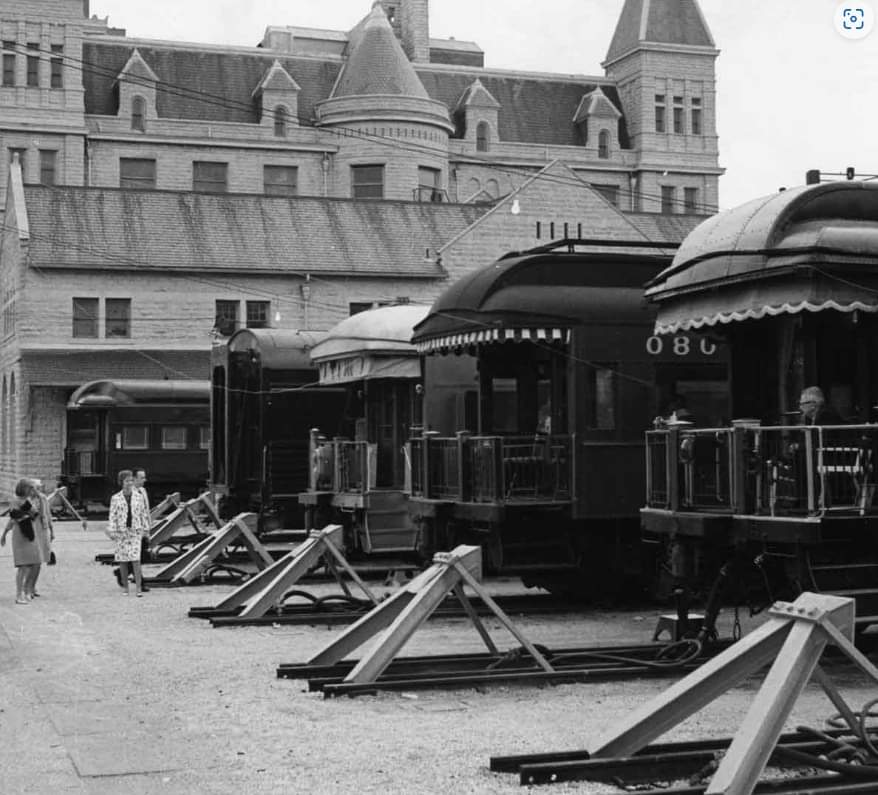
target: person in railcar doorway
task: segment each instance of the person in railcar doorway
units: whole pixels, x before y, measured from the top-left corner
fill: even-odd
[[[808,425],[841,425],[845,424],[844,420],[831,406],[827,404],[825,396],[821,388],[816,386],[809,386],[802,391],[799,402],[799,408],[802,414],[803,424]]]

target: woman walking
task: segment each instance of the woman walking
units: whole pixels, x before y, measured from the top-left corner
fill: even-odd
[[[41,596],[36,590],[36,583],[41,571],[41,566],[49,563],[51,554],[51,547],[54,541],[54,531],[49,503],[47,498],[42,491],[42,481],[38,479],[28,478],[27,481],[30,487],[28,499],[36,515],[33,520],[35,539],[40,555],[40,564],[33,567],[28,590],[31,598]]]
[[[27,479],[21,479],[17,484],[14,492],[15,496],[9,510],[9,519],[0,539],[0,546],[5,545],[7,534],[12,531],[13,562],[16,569],[16,604],[26,604],[33,596],[33,583],[42,561],[41,550],[37,540],[34,524],[39,514],[39,509],[33,505],[29,499],[32,492],[32,485]]]
[[[140,562],[142,536],[149,528],[149,514],[142,494],[134,488],[134,478],[132,470],[121,470],[118,475],[118,482],[123,488],[111,497],[107,534],[116,544],[114,559],[119,565],[121,580],[125,595],[129,594],[128,573],[129,562],[133,570],[137,597],[142,596],[142,578]]]

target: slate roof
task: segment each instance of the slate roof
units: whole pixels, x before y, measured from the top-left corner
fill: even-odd
[[[189,270],[196,269],[398,277],[441,278],[445,275],[441,267],[425,258],[425,248],[436,249],[473,223],[488,208],[471,205],[300,197],[280,198],[255,195],[129,190],[103,188],[25,186],[25,193],[31,233],[29,263],[38,268],[90,267],[109,269],[151,268]]]
[[[21,365],[22,380],[33,386],[54,386],[75,388],[85,383],[101,379],[185,379],[204,380],[210,376],[209,351],[206,346],[203,351],[164,351],[160,350],[126,351],[85,351],[71,352],[26,350],[22,352]]]
[[[676,214],[672,215],[649,213],[624,213],[625,218],[650,240],[664,242],[682,242],[688,235],[708,217],[704,215],[692,215]]]
[[[427,94],[411,63],[405,54],[381,6],[376,4],[364,22],[355,29],[349,45],[348,57],[332,97],[371,95],[397,95],[427,99]]]
[[[642,43],[676,44],[714,48],[715,44],[696,0],[626,0],[605,60],[611,62]]]
[[[314,104],[329,98],[344,61],[338,59],[280,55],[271,50],[249,52],[208,50],[120,41],[86,42],[83,51],[86,114],[115,115],[118,111],[118,94],[114,90],[115,80],[135,48],[158,76],[156,106],[159,117],[196,120],[259,123],[257,104],[251,95],[276,59],[301,88],[298,97],[299,118],[304,124],[314,117]],[[502,141],[556,145],[582,145],[581,134],[572,120],[583,95],[593,90],[597,84],[584,77],[577,79],[496,72],[484,73],[476,69],[419,65],[413,68],[428,97],[446,104],[450,113],[476,77],[501,105],[498,118],[499,134]],[[621,112],[622,105],[615,87],[601,83],[604,93]],[[631,147],[624,116],[619,123],[619,138],[622,149]],[[455,137],[465,136],[462,115],[457,116]]]

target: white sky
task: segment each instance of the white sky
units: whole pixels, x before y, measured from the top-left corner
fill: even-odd
[[[837,34],[833,21],[837,0],[699,0],[720,53],[717,63],[718,122],[720,162],[727,172],[720,180],[720,207],[727,208],[786,186],[802,184],[807,168],[839,173],[853,165],[859,174],[878,174],[878,146],[875,142],[878,125],[878,25],[868,37],[854,42]],[[602,76],[601,66],[624,0],[431,0],[430,36],[475,41],[485,53],[486,66]],[[109,18],[110,25],[125,28],[129,36],[253,46],[260,41],[268,24],[348,30],[370,11],[371,0],[91,0],[91,14]],[[878,0],[869,0],[877,12]]]

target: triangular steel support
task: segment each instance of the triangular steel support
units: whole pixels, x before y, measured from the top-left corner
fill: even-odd
[[[224,524],[214,504],[210,492],[205,492],[197,497],[179,504],[168,514],[154,521],[150,530],[148,544],[149,548],[154,551],[158,549],[161,544],[165,543],[176,534],[178,530],[188,522],[198,534],[203,534],[204,530],[199,525],[196,519],[196,514],[199,509],[203,510],[212,525],[219,530]]]
[[[166,583],[170,585],[181,585],[189,583],[201,575],[233,542],[242,541],[249,555],[259,570],[265,569],[273,563],[272,557],[255,535],[258,516],[254,513],[241,513],[158,571],[155,576],[149,579],[150,584]]]
[[[461,545],[449,553],[435,553],[432,565],[353,624],[309,661],[308,665],[333,665],[374,637],[379,636],[376,645],[354,666],[343,682],[362,684],[374,682],[384,671],[399,651],[452,591],[456,594],[486,645],[493,654],[499,652],[462,588],[465,584],[472,588],[494,615],[530,654],[544,671],[553,672],[551,665],[488,594],[479,582],[482,564],[480,547]]]
[[[62,486],[57,488],[49,494],[47,496],[48,505],[51,507],[53,501],[60,501],[64,508],[76,518],[80,523],[83,531],[87,531],[87,521],[74,507],[70,502],[67,496],[67,486]]]
[[[749,795],[753,790],[776,744],[794,703],[811,676],[827,643],[834,643],[869,676],[878,682],[878,669],[854,647],[852,640],[855,616],[854,599],[805,592],[792,603],[774,603],[767,622],[678,682],[651,702],[636,710],[599,741],[591,758],[629,757],[721,695],[770,663],[771,668],[731,744],[706,790],[704,795]],[[817,668],[816,680],[848,723],[856,724],[855,718],[823,671]],[[859,729],[851,725],[851,729],[859,735]]]
[[[339,525],[330,525],[321,530],[312,530],[304,543],[241,585],[215,606],[214,610],[221,612],[243,608],[237,617],[253,618],[265,615],[269,610],[279,607],[285,594],[303,577],[323,560],[347,595],[351,595],[339,572],[340,567],[360,588],[374,605],[380,603],[350,565],[341,552],[343,544],[343,527]]]

